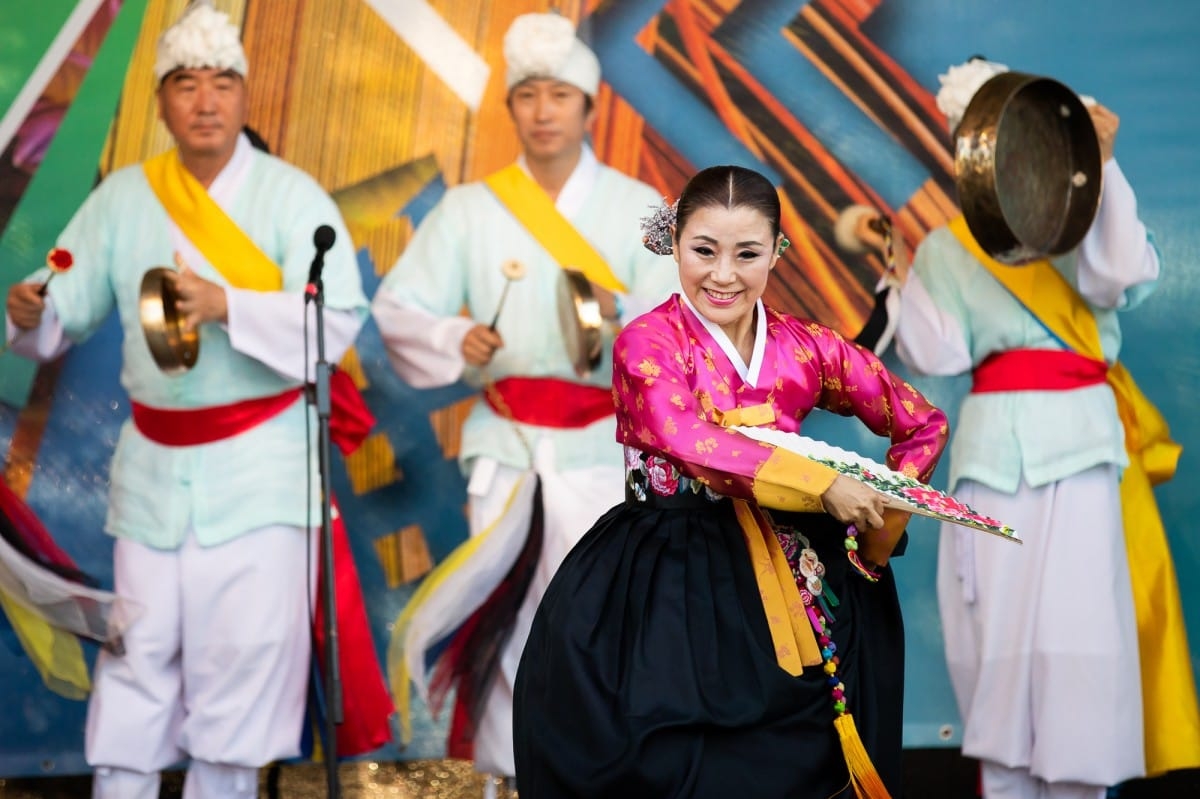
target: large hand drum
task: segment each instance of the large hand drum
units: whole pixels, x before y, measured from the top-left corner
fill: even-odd
[[[1101,193],[1101,169],[1099,145],[1091,118],[1081,100],[1071,89],[1053,79],[1017,72],[1004,72],[989,79],[972,98],[955,133],[955,171],[959,203],[971,233],[984,251],[1000,262],[1015,266],[1070,251],[1081,241],[1093,222]]]
[[[157,365],[164,372],[170,375],[180,374],[192,368],[197,361],[199,353],[199,334],[197,329],[187,329],[183,318],[176,309],[177,295],[172,277],[173,270],[166,267],[156,267],[147,271],[143,277],[140,290],[139,309],[140,321],[148,346]]]
[[[586,377],[597,367],[602,359],[603,320],[599,304],[595,297],[590,283],[581,271],[563,268],[559,279],[557,303],[559,321],[567,353],[577,374],[581,377]]]

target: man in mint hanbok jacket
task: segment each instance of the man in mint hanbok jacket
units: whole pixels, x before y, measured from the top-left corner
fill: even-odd
[[[586,142],[600,77],[597,57],[577,38],[571,21],[555,14],[528,14],[516,19],[505,38],[507,102],[522,149],[517,162],[477,183],[451,188],[427,217],[376,293],[372,309],[396,371],[415,387],[446,385],[463,377],[484,389],[463,428],[460,462],[467,475],[471,539],[426,579],[427,600],[407,608],[394,634],[393,690],[405,705],[410,674],[420,692],[444,697],[449,685],[437,675],[463,664],[448,748],[451,756],[473,758],[479,771],[512,778],[512,684],[534,609],[559,562],[594,521],[623,497],[623,454],[616,442],[610,383],[612,338],[619,326],[665,300],[678,286],[673,264],[643,248],[639,221],[662,202],[657,191],[600,163]],[[560,326],[556,299],[565,266],[581,270],[590,282],[604,320],[602,359],[588,374],[577,374]],[[424,662],[427,648],[461,627],[466,632],[449,644],[431,681]],[[488,657],[478,655],[498,638],[504,643]]]
[[[316,551],[309,525],[321,517],[316,479],[315,419],[301,394],[314,365],[305,361],[306,286],[316,227],[331,225],[337,240],[325,258],[327,358],[335,362],[354,340],[368,309],[349,237],[332,200],[309,175],[253,148],[244,134],[247,66],[236,25],[206,2],[197,2],[160,38],[156,68],[160,114],[177,147],[145,163],[113,172],[92,192],[57,241],[74,255],[75,265],[43,288],[44,274],[9,289],[8,338],[14,350],[45,361],[89,337],[115,308],[123,329],[121,382],[132,402],[132,418],[123,425],[113,458],[107,530],[114,538],[115,591],[140,606],[141,614],[124,635],[125,654],[99,654],[86,729],[86,758],[95,769],[94,796],[104,799],[158,799],[160,770],[191,759],[183,795],[189,799],[248,799],[258,795],[257,767],[299,754],[310,665],[309,597]],[[193,368],[177,376],[160,371],[146,343],[139,313],[140,283],[147,269],[176,261],[182,267],[174,278],[179,312],[199,334],[199,356]]]
[[[1135,194],[1112,155],[1119,120],[1114,113],[1084,97],[1096,130],[1103,164],[1103,191],[1094,222],[1077,248],[1065,255],[1017,267],[997,263],[978,246],[961,216],[925,236],[890,300],[898,356],[915,372],[928,375],[972,374],[972,388],[962,402],[950,447],[949,490],[975,508],[1016,528],[1025,543],[1019,548],[943,526],[939,547],[938,592],[948,668],[963,719],[963,753],[981,761],[984,799],[1103,799],[1109,786],[1150,773],[1200,765],[1200,723],[1173,567],[1150,485],[1171,477],[1180,449],[1168,437],[1165,423],[1118,361],[1122,341],[1118,313],[1134,308],[1154,289],[1160,274],[1159,255],[1138,215]],[[937,102],[954,130],[978,87],[1008,67],[975,58],[943,75]],[[859,225],[860,240],[877,239]]]

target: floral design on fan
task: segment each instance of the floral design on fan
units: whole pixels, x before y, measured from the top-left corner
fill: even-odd
[[[884,494],[890,507],[906,509],[1004,537],[1019,542],[1020,538],[1015,529],[998,520],[977,512],[968,505],[920,481],[911,473],[911,463],[902,465],[897,471],[862,455],[802,435],[740,425],[733,428],[751,438],[794,452],[860,481]]]
[[[1000,521],[977,512],[968,505],[911,477],[885,468],[878,473],[856,463],[827,458],[813,457],[812,459],[831,467],[840,473],[854,477],[886,494],[901,498],[923,510],[933,512],[949,518],[972,522],[977,526],[989,528],[993,532],[1010,537],[1014,534],[1013,529]]]

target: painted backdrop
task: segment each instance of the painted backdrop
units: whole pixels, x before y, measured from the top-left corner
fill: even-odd
[[[713,163],[740,162],[769,174],[784,192],[784,227],[795,244],[773,281],[769,302],[853,333],[864,317],[881,263],[839,253],[830,230],[839,210],[851,203],[870,203],[891,214],[911,245],[954,211],[945,125],[932,100],[937,73],[977,52],[1024,71],[1051,75],[1106,104],[1123,118],[1116,151],[1164,256],[1165,275],[1157,295],[1125,320],[1125,361],[1166,415],[1185,450],[1178,476],[1158,492],[1178,565],[1194,653],[1200,653],[1200,549],[1192,521],[1200,516],[1197,478],[1200,431],[1190,400],[1200,389],[1200,323],[1190,311],[1200,302],[1200,152],[1197,148],[1200,7],[1163,0],[1062,0],[1051,5],[1034,0],[572,0],[552,4],[574,19],[599,55],[604,73],[594,145],[602,159],[674,197],[690,172]],[[242,25],[250,66],[251,123],[277,153],[313,174],[335,196],[353,234],[367,291],[372,292],[423,217],[449,185],[478,178],[513,159],[517,149],[503,104],[501,38],[513,16],[552,5],[531,0],[216,0]],[[5,287],[39,266],[56,235],[99,177],[162,151],[170,141],[154,114],[152,68],[154,39],[184,6],[183,0],[40,0],[37,15],[13,2],[0,4],[0,278]],[[390,373],[377,332],[369,323],[346,362],[380,421],[375,434],[335,475],[381,658],[393,622],[422,576],[466,536],[464,484],[456,466],[459,424],[473,398],[464,387],[416,392]],[[87,571],[109,584],[111,541],[102,533],[109,456],[129,402],[117,383],[119,328],[111,324],[55,363],[39,367],[9,354],[0,356],[0,441],[6,446],[5,478]],[[4,619],[0,622],[0,776],[85,771],[81,753],[84,702],[60,697],[44,687]],[[934,590],[935,526],[917,521],[907,555],[896,562],[908,627],[907,745],[953,745],[958,739],[957,719],[943,664]],[[811,420],[805,432],[880,458],[883,447],[835,416]],[[414,742],[405,750],[386,748],[379,758],[437,757],[442,751],[442,725],[419,707]],[[964,386],[943,380],[921,385],[951,411]]]

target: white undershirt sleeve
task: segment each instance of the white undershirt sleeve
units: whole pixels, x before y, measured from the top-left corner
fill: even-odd
[[[391,364],[397,373],[414,388],[427,388],[448,385],[459,379],[463,374],[466,364],[462,351],[462,344],[467,334],[478,322],[466,316],[438,316],[420,308],[397,299],[386,291],[378,291],[373,301],[372,311]]]
[[[232,349],[257,360],[282,375],[297,380],[312,379],[317,358],[316,304],[305,304],[305,295],[297,292],[262,292],[245,289],[226,288],[228,322],[227,327]],[[360,314],[355,311],[326,308],[324,313],[326,362],[337,363],[353,343],[361,326]],[[307,316],[308,364],[305,364],[305,320]]]

